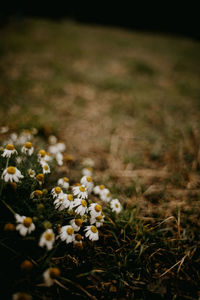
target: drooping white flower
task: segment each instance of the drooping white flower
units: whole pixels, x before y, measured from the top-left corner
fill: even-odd
[[[79,218],[75,218],[77,219],[73,219],[70,221],[70,225],[73,227],[74,231],[77,231],[75,232],[79,231],[83,222],[83,220]]]
[[[74,235],[76,236],[75,237],[73,242],[74,246],[82,248],[83,244],[82,242],[83,238],[84,237],[80,234],[78,233]]]
[[[57,268],[48,268],[48,270],[47,268],[43,274],[43,277],[45,285],[48,287],[52,286],[54,283],[54,279],[60,276],[60,270]]]
[[[100,199],[105,202],[109,202],[111,199],[111,194],[109,190],[109,189],[106,188],[102,190],[99,195],[100,195]]]
[[[66,177],[65,177],[58,179],[58,180],[57,184],[63,188],[68,189],[69,187],[69,179]]]
[[[100,215],[101,215],[102,211],[102,209],[101,205],[100,205],[97,203],[92,203],[89,205],[89,209],[88,209],[90,212],[91,217],[96,217]]]
[[[27,154],[29,156],[31,156],[32,155],[34,151],[34,147],[33,147],[32,143],[27,141],[24,145],[21,150],[23,154],[24,153]]]
[[[58,152],[55,156],[55,158],[59,166],[62,166],[63,164],[63,157],[62,153]]]
[[[35,177],[36,173],[33,169],[28,169],[27,172],[30,177],[33,178]]]
[[[113,199],[112,201],[111,199],[110,206],[113,212],[120,213],[122,209],[122,207],[118,199]]]
[[[86,187],[89,194],[90,193],[91,193],[93,189],[94,185],[92,181],[92,178],[89,176],[83,176],[80,181],[80,183]]]
[[[52,193],[53,198],[61,197],[62,199],[63,193],[62,189],[58,186],[56,187],[54,187],[51,191],[51,195]]]
[[[24,216],[20,216],[19,214],[15,214],[16,222],[19,224],[16,226],[16,230],[18,230],[21,235],[24,236],[25,236],[35,230],[35,226],[33,222],[32,223],[32,218]]]
[[[83,216],[87,211],[87,204],[86,200],[80,198],[76,198],[74,201],[74,205],[73,205],[75,209],[75,213],[80,215]]]
[[[72,191],[73,191],[74,196],[77,196],[79,198],[84,199],[88,198],[88,194],[87,189],[84,185],[80,185],[73,187]]]
[[[61,227],[60,231],[60,235],[59,235],[61,240],[66,242],[67,244],[73,242],[75,234],[74,236],[74,230],[72,226],[71,225],[67,225],[62,227]]]
[[[104,221],[104,215],[101,214],[101,215],[95,217],[91,217],[90,219],[90,223],[91,225],[94,224],[96,224],[94,225],[98,228],[102,226]]]
[[[17,154],[17,152],[13,144],[7,144],[7,146],[5,148],[3,153],[2,154],[3,157],[10,158],[12,154]]]
[[[52,229],[47,229],[41,236],[39,242],[39,246],[42,247],[46,246],[47,250],[51,250],[53,247],[53,245],[55,241],[55,235]]]
[[[2,174],[2,180],[3,178],[5,182],[11,181],[9,182],[19,182],[19,178],[20,179],[24,177],[21,173],[16,167],[10,166],[4,170]]]
[[[59,196],[58,196],[54,202],[55,208],[61,211],[61,210],[66,209],[70,209],[70,211],[73,207],[73,196],[71,194],[67,194],[63,193]]]
[[[58,152],[64,152],[66,148],[66,145],[62,142],[58,142],[57,145]]]
[[[84,230],[86,231],[85,236],[89,238],[91,241],[95,241],[99,239],[98,231],[96,227],[97,226],[92,225],[90,226],[86,226],[86,228]]]
[[[105,188],[105,186],[103,185],[97,185],[99,186],[95,186],[93,189],[94,194],[99,195]]]

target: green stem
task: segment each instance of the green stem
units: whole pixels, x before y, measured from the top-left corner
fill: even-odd
[[[16,212],[3,200],[1,200],[4,204],[10,211],[12,214],[16,215]]]

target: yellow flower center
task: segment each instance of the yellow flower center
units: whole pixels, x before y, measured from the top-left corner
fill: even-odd
[[[28,228],[29,227],[31,226],[32,222],[32,218],[28,217],[26,217],[23,222],[23,225]]]
[[[47,234],[46,232],[44,236],[47,241],[51,241],[53,238],[53,234],[49,232],[47,232]]]
[[[44,175],[41,173],[37,175],[36,178],[37,180],[41,182],[42,181],[43,183],[44,179]]]
[[[67,228],[67,233],[68,235],[72,235],[74,232],[73,228],[72,227],[68,227],[70,228]]]
[[[15,182],[11,182],[9,183],[11,187],[15,190],[17,189],[17,183]]]
[[[86,177],[86,178],[88,182],[92,182],[92,178],[89,176]]]
[[[69,179],[66,177],[63,178],[64,182],[69,182]]]
[[[104,185],[100,185],[99,187],[102,191],[105,187]]]
[[[84,192],[85,191],[85,187],[81,186],[80,186],[79,190],[82,192]]]
[[[77,226],[81,226],[83,221],[81,220],[83,219],[75,219],[75,223]]]
[[[52,267],[53,268],[49,268],[49,272],[51,277],[53,278],[61,276],[60,275],[60,270],[58,268]]]
[[[44,167],[44,170],[48,171],[47,170],[49,169],[48,165],[44,165],[43,169]]]
[[[24,270],[30,271],[33,267],[33,265],[31,261],[27,260],[26,260],[22,262],[21,265],[21,269]]]
[[[16,170],[15,167],[11,166],[9,168],[8,166],[7,173],[10,174],[15,174]]]
[[[94,234],[95,232],[96,234],[97,230],[96,226],[91,226],[91,230]]]
[[[81,204],[83,207],[87,207],[87,202],[85,200],[81,200]]]
[[[96,206],[95,204],[95,208],[96,212],[100,212],[102,209],[101,205],[97,204]]]
[[[59,187],[55,187],[54,191],[58,194],[62,193],[61,192],[61,188]]]
[[[32,148],[32,143],[30,142],[26,142],[24,145],[25,148],[30,149]]]
[[[14,150],[14,145],[10,144],[9,143],[6,147],[7,150]]]
[[[75,238],[77,242],[78,241],[81,241],[82,240],[82,236],[80,234],[76,234]]]
[[[35,190],[34,193],[34,195],[41,197],[43,194],[44,193],[40,190]]]
[[[96,218],[97,221],[101,221],[103,217],[102,216],[102,215],[98,216]]]
[[[46,155],[46,151],[42,149],[37,153],[42,157],[44,157]]]
[[[10,223],[6,223],[8,224],[5,224],[4,229],[6,231],[14,231],[15,229],[15,228],[14,224]]]
[[[69,201],[73,201],[73,197],[70,193],[67,197]]]
[[[115,207],[118,208],[120,206],[117,204],[115,204]]]
[[[109,193],[108,192],[106,196],[109,197],[110,197],[111,194]]]

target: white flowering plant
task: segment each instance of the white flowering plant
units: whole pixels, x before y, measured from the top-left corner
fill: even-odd
[[[35,285],[50,287],[55,284],[63,271],[56,266],[56,262],[52,262],[52,256],[56,253],[62,256],[68,253],[78,253],[82,254],[84,249],[92,248],[92,242],[96,243],[101,238],[101,231],[105,223],[109,221],[111,214],[116,216],[122,211],[122,205],[118,199],[112,199],[111,191],[103,185],[95,185],[92,178],[93,170],[91,164],[85,165],[78,180],[69,176],[71,159],[65,159],[65,144],[57,140],[56,136],[50,136],[48,140],[49,145],[45,144],[41,139],[37,137],[36,130],[31,131],[24,131],[20,134],[14,133],[2,137],[0,152],[0,188],[1,210],[1,226],[4,242],[4,248],[16,253],[17,258],[15,267],[21,269],[22,282],[27,279],[23,272],[29,271],[35,268],[33,281]],[[21,295],[15,285],[8,288],[13,292],[13,299],[18,299],[16,295]],[[31,290],[31,283],[24,292]],[[63,173],[63,166],[67,166],[66,171]],[[10,271],[14,272],[12,265]],[[11,254],[7,253],[8,259]]]

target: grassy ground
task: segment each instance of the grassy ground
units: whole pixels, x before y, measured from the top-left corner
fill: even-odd
[[[45,136],[53,132],[66,142],[68,151],[77,161],[86,156],[95,159],[96,169],[95,180],[106,184],[123,202],[128,209],[105,234],[104,243],[100,244],[102,256],[98,258],[98,246],[90,266],[90,270],[96,269],[101,271],[87,273],[78,280],[87,279],[87,289],[97,297],[124,298],[134,296],[140,298],[194,299],[198,299],[199,287],[199,247],[200,243],[198,233],[200,212],[199,208],[200,184],[200,147],[199,143],[200,89],[199,81],[200,71],[200,43],[181,38],[143,33],[130,32],[112,28],[94,27],[66,22],[56,22],[40,20],[27,20],[19,22],[12,22],[1,29],[0,53],[1,57],[0,66],[1,71],[0,90],[0,125],[8,124],[13,129],[36,127]],[[109,242],[110,235],[115,239],[111,249]],[[85,255],[91,257],[92,253]]]

